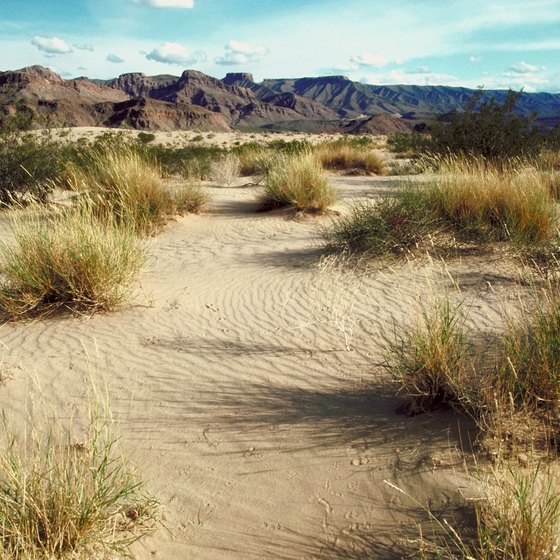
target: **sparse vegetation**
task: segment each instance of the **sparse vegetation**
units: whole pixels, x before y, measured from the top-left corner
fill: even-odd
[[[15,226],[13,244],[2,246],[1,269],[3,276],[0,286],[0,309],[7,316],[13,319],[48,313],[61,308],[84,312],[90,312],[113,309],[130,295],[132,287],[144,262],[144,249],[132,230],[109,220],[99,221],[87,210],[83,210],[56,215],[39,217]]]
[[[314,146],[313,151],[325,169],[340,170],[346,170],[348,173],[370,175],[383,175],[387,173],[387,167],[383,159],[379,153],[364,145],[344,139],[322,143]]]
[[[313,155],[309,153],[279,156],[273,160],[266,172],[265,179],[266,183],[259,198],[263,209],[271,209],[285,207],[292,207],[303,212],[323,212],[336,201],[336,190],[330,185],[322,167]]]
[[[99,418],[94,410],[86,437],[76,442],[56,420],[41,433],[34,429],[28,438],[18,438],[4,419],[0,460],[0,554],[3,558],[27,560],[70,558],[89,558],[100,553],[111,551],[126,554],[131,544],[154,530],[157,521],[158,503],[144,493],[141,482],[118,453],[109,418]]]
[[[224,186],[230,186],[234,179],[240,175],[240,163],[239,158],[235,155],[230,153],[224,156],[220,159],[212,163],[210,167],[210,176],[212,180]]]

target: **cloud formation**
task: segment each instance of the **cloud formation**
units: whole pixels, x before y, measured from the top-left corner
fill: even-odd
[[[35,36],[31,42],[35,46],[40,50],[49,54],[66,54],[72,52],[71,47],[63,40],[57,37],[50,38],[39,36]]]
[[[519,74],[528,74],[533,73],[538,71],[539,69],[538,67],[528,63],[522,61],[517,64],[512,65],[509,69],[514,73]]]
[[[193,53],[189,52],[185,47],[177,43],[167,42],[166,43],[154,49],[145,55],[146,59],[166,64],[177,65],[188,65],[204,61],[206,58],[205,52],[199,51]]]
[[[108,62],[115,63],[123,63],[124,61],[124,59],[123,59],[117,55],[112,53],[111,53],[107,55],[106,59]]]
[[[159,8],[171,8],[192,9],[194,6],[194,0],[134,0],[135,3],[146,6],[150,7]]]
[[[79,50],[81,50],[93,52],[95,50],[94,49],[93,45],[86,43],[82,43],[84,44],[73,44],[73,47]]]
[[[215,58],[215,63],[224,66],[246,64],[250,62],[258,62],[261,56],[266,56],[270,51],[266,47],[256,46],[234,40],[230,40],[225,47],[225,52],[223,56]]]
[[[389,60],[384,56],[380,54],[376,54],[367,52],[365,52],[359,55],[354,55],[350,58],[350,62],[357,65],[367,67],[381,68],[389,64]]]

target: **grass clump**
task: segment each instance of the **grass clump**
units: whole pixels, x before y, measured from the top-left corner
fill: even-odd
[[[385,349],[386,358],[383,365],[401,385],[409,399],[404,408],[405,412],[412,414],[436,408],[442,405],[452,405],[464,411],[471,411],[477,400],[472,381],[473,377],[472,348],[465,325],[465,317],[460,308],[452,306],[447,298],[437,302],[434,308],[430,310],[423,309],[419,323],[410,329],[395,332],[393,339],[387,341]]]
[[[23,222],[15,226],[13,244],[3,244],[0,268],[3,276],[0,286],[0,308],[8,317],[16,319],[22,317],[45,314],[59,308],[90,312],[112,309],[124,301],[130,295],[132,283],[136,280],[145,258],[144,248],[134,235],[134,231],[117,225],[114,221],[100,221],[85,210]]]
[[[556,231],[557,213],[548,185],[544,182],[542,174],[534,167],[518,162],[512,162],[509,167],[498,168],[481,159],[443,158],[437,163],[442,177],[427,191],[431,206],[440,219],[451,227],[455,234],[467,239],[471,238],[480,241],[513,241],[521,243],[537,243],[546,241],[552,237]]]
[[[369,256],[375,257],[390,253],[398,253],[414,247],[423,242],[428,234],[435,232],[439,226],[436,216],[431,212],[425,192],[420,188],[409,187],[396,192],[393,196],[384,197],[374,203],[369,202],[356,205],[352,208],[350,214],[338,217],[324,234],[328,245],[339,250],[364,253]]]
[[[336,140],[338,141],[324,142],[313,147],[313,151],[325,169],[338,170],[343,170],[353,174],[376,175],[386,175],[387,169],[385,162],[379,153],[363,145],[344,140]]]
[[[33,430],[27,442],[20,440],[8,426],[4,417],[3,451],[0,457],[0,554],[2,558],[22,560],[73,558],[90,558],[107,551],[127,554],[131,544],[154,530],[157,517],[158,503],[143,493],[141,482],[118,453],[108,420],[93,417],[84,440],[77,442],[58,423],[51,425],[44,434]]]
[[[220,159],[212,163],[210,167],[210,178],[214,181],[225,186],[230,186],[234,179],[240,175],[240,170],[241,166],[239,158],[235,155],[230,153],[224,156]]]
[[[115,220],[126,228],[131,228],[139,234],[152,234],[162,227],[170,216],[179,213],[180,207],[187,208],[184,193],[180,200],[171,189],[166,188],[162,181],[160,168],[142,157],[138,152],[126,146],[120,149],[92,152],[90,166],[75,167],[72,176],[72,183],[75,189],[87,192],[92,212],[104,219]],[[202,197],[191,197],[191,208],[199,209],[193,202],[197,200],[202,202]]]
[[[321,165],[311,153],[303,153],[294,155],[286,154],[278,157],[271,161],[265,175],[265,183],[260,199],[261,204],[263,209],[272,209],[284,207],[291,207],[303,212],[313,212],[322,213],[336,201],[336,190],[331,186]]]

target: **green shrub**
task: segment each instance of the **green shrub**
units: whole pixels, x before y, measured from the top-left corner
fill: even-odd
[[[154,141],[156,137],[155,133],[143,132],[143,131],[138,133],[137,138],[139,142],[143,144],[147,144]]]

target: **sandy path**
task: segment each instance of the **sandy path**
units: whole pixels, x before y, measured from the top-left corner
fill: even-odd
[[[1,326],[0,333],[6,363],[18,366],[13,378],[0,392],[0,403],[11,417],[42,406],[42,401],[30,378],[37,376],[46,399],[69,416],[82,405],[89,375],[107,385],[123,445],[152,491],[165,503],[165,523],[170,531],[161,530],[134,549],[137,558],[220,559],[402,558],[404,537],[417,537],[416,523],[425,516],[422,511],[382,482],[389,479],[436,509],[451,510],[460,488],[470,484],[463,473],[457,418],[447,412],[408,418],[396,414],[395,386],[378,367],[380,335],[390,333],[393,323],[407,322],[418,298],[452,285],[439,263],[403,263],[362,274],[317,266],[319,230],[329,218],[292,219],[284,213],[255,214],[253,188],[209,188],[213,202],[207,213],[174,221],[152,242],[150,264],[135,304],[112,314]],[[482,331],[495,329],[501,321],[501,307],[510,287],[507,275],[500,276],[496,263],[453,264],[448,271],[463,283],[474,326]],[[351,200],[392,186],[388,180],[352,178],[341,180],[342,208]],[[499,279],[488,289],[490,274]]]

